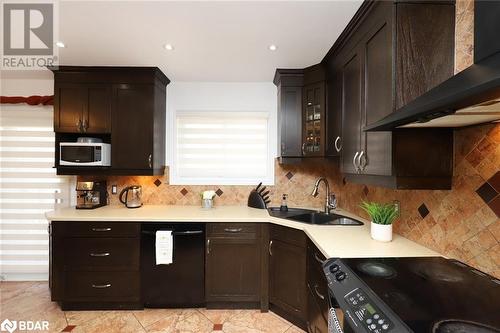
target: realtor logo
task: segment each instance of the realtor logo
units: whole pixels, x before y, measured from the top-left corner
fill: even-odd
[[[41,69],[47,66],[54,66],[57,59],[54,46],[56,33],[55,24],[57,18],[56,3],[50,0],[39,2],[32,0],[33,3],[11,1],[2,3],[2,26],[3,30],[2,35],[3,39],[2,48],[3,48],[1,65],[2,69]]]
[[[3,331],[7,331],[10,333],[14,332],[17,328],[17,322],[15,321],[10,321],[9,319],[5,319],[0,325],[0,330]]]
[[[28,4],[18,3],[14,4],[4,4],[3,12],[4,32],[3,30],[4,50],[4,55],[52,55],[53,49],[53,3]]]

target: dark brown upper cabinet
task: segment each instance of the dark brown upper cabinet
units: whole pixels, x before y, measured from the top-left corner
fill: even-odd
[[[278,155],[281,161],[285,158],[293,158],[302,157],[303,138],[302,121],[302,92],[303,88],[304,74],[302,69],[277,69],[275,75],[273,82],[277,87],[278,103]]]
[[[60,66],[52,69],[54,73],[55,99],[54,110],[54,129],[56,133],[56,157],[55,164],[58,174],[77,175],[159,175],[164,173],[165,157],[166,86],[170,81],[157,67],[102,67]],[[58,166],[58,146],[60,141],[75,141],[78,136],[96,136],[111,144],[111,167],[76,167]]]
[[[55,87],[54,120],[54,129],[56,132],[69,133],[107,134],[111,133],[111,85],[107,84],[79,84],[63,82],[56,82]]]
[[[376,1],[364,3],[347,28],[323,61],[327,68],[328,98],[330,110],[340,111],[342,127],[341,144],[341,170],[349,181],[402,189],[449,189],[451,185],[453,150],[453,133],[446,129],[398,129],[392,132],[364,132],[363,128],[386,116],[453,75],[454,39],[454,26],[455,10],[453,2],[395,2]]]

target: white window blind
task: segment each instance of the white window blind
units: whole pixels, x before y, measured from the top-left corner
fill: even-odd
[[[0,268],[1,278],[11,280],[33,280],[46,279],[48,275],[48,255],[49,247],[47,227],[48,223],[43,213],[61,205],[67,205],[69,200],[68,177],[58,177],[53,167],[54,161],[53,111],[51,107],[21,105],[2,105],[0,112]]]
[[[176,112],[176,136],[174,140],[174,157],[171,184],[227,184],[231,185],[254,184],[262,181],[269,184],[273,182],[273,163],[269,148],[269,137],[268,112],[211,112],[205,111],[193,112]]]

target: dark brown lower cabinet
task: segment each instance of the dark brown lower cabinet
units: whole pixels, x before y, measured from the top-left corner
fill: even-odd
[[[307,327],[310,333],[328,333],[328,313],[329,309],[328,300],[328,285],[324,274],[322,265],[325,257],[309,239],[307,247],[307,276],[308,296]]]
[[[142,309],[140,289],[140,223],[98,222],[75,222],[55,221],[50,224],[50,262],[49,285],[51,289],[51,299],[60,303],[62,310],[105,309]]]
[[[209,223],[207,227],[206,250],[206,271],[205,288],[207,307],[215,308],[220,307],[259,307],[261,299],[261,285],[262,263],[261,225],[257,224],[233,223]]]
[[[303,328],[306,328],[307,312],[306,262],[306,236],[302,231],[275,225],[270,225],[270,231],[269,254],[270,255],[269,270],[269,298],[271,311],[272,310],[286,319]]]

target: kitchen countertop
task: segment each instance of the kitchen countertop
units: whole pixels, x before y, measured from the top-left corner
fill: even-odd
[[[342,257],[346,258],[367,257],[400,257],[423,256],[441,256],[440,254],[403,237],[394,233],[392,242],[386,243],[373,240],[370,236],[370,222],[340,209],[335,211],[336,214],[348,216],[364,222],[364,226],[348,226],[314,225],[273,217],[268,214],[267,210],[251,208],[244,206],[218,206],[212,209],[203,209],[198,206],[147,205],[136,209],[128,209],[120,205],[107,206],[92,210],[78,210],[73,207],[62,208],[45,213],[49,221],[96,221],[117,222],[130,221],[153,222],[234,222],[272,223],[297,229],[304,231],[311,240],[326,257]]]

